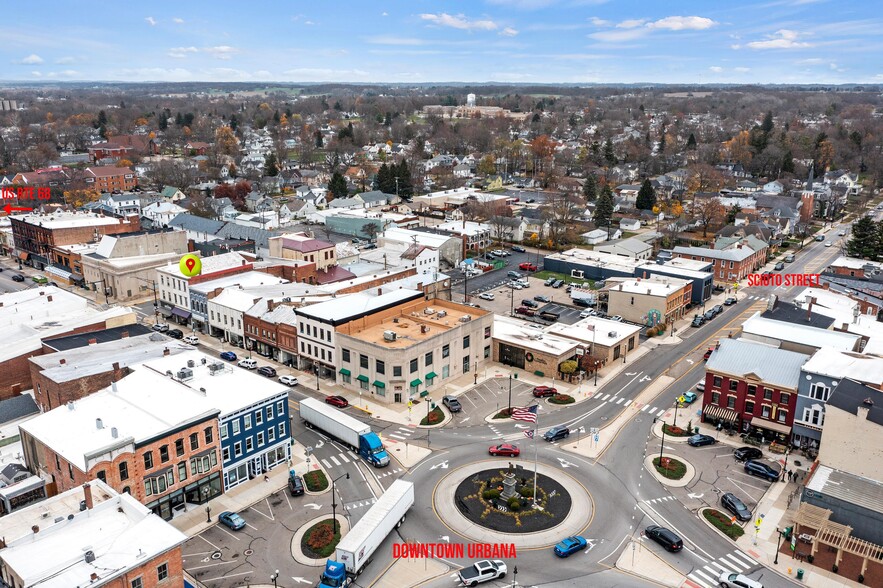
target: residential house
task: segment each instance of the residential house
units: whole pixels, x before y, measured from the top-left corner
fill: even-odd
[[[493,216],[488,222],[491,229],[491,239],[500,242],[522,242],[525,238],[525,234],[528,224],[523,218],[517,217]]]
[[[610,240],[615,240],[621,238],[623,232],[619,229],[614,229],[611,234],[610,227],[605,228],[599,228],[583,233],[580,235],[584,243],[590,245],[598,244]]]
[[[315,263],[318,271],[337,265],[336,250],[333,243],[316,239],[304,233],[290,233],[270,238],[269,243],[270,256],[280,258]]]
[[[621,219],[618,227],[624,231],[630,231],[632,232],[640,230],[641,226],[641,222],[637,219],[632,219],[625,218]]]
[[[169,201],[161,201],[145,206],[142,210],[141,214],[152,221],[154,227],[166,227],[173,218],[183,213],[187,213],[187,210]]]
[[[129,214],[141,214],[140,195],[136,193],[128,192],[119,194],[109,193],[103,193],[99,199],[99,202],[111,208],[114,214],[121,216],[125,216]]]

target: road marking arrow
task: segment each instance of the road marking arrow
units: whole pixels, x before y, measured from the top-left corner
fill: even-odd
[[[519,429],[526,429],[530,428],[530,427],[526,425],[516,424],[515,427]]]
[[[649,376],[644,376],[638,381],[641,382],[650,381],[652,378]]]
[[[627,376],[632,376],[637,375],[638,372],[628,372],[624,374]]]
[[[565,468],[572,467],[576,467],[578,468],[579,466],[568,461],[560,457],[557,458],[561,466],[561,467]]]
[[[318,449],[324,446],[324,441],[321,440],[315,443],[314,449]]]
[[[448,543],[450,542],[450,537],[448,536],[440,536],[439,539]]]
[[[687,495],[689,498],[696,499],[702,498],[704,495],[704,493],[694,494],[691,493]]]
[[[686,359],[687,362],[692,365],[693,363],[694,365],[695,361],[691,359]]]
[[[461,419],[461,422],[464,422],[470,420],[471,417],[468,417]]]
[[[434,470],[438,468],[447,469],[448,469],[448,461],[446,460],[444,461],[430,467],[432,468],[429,469]]]
[[[305,583],[309,584],[311,582],[301,577],[292,577],[292,581],[293,580],[299,584],[301,583]]]
[[[322,509],[321,508],[320,504],[311,503],[310,503],[302,505],[306,508],[310,508],[316,510]]]

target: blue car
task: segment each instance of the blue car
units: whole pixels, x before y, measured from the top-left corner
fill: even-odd
[[[581,536],[573,536],[565,539],[554,547],[554,553],[560,557],[567,557],[587,547],[587,540]]]
[[[239,530],[245,527],[246,523],[244,519],[239,514],[229,511],[223,511],[218,517],[220,523],[233,530]]]
[[[679,399],[679,401],[685,404],[691,404],[697,400],[697,395],[692,392],[684,392]]]
[[[235,361],[238,359],[237,358],[236,354],[231,351],[225,351],[220,353],[219,357],[222,359],[229,361]]]

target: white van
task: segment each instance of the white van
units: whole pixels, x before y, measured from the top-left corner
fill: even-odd
[[[256,369],[258,365],[257,361],[253,359],[246,358],[239,361],[238,366],[249,370]]]

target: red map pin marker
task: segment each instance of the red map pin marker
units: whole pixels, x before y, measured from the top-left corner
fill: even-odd
[[[186,259],[185,264],[190,271],[192,272],[195,265],[195,260],[191,258],[187,258],[189,259]]]
[[[192,254],[187,254],[180,259],[179,268],[182,274],[188,277],[193,277],[201,273],[201,262],[200,258]]]

